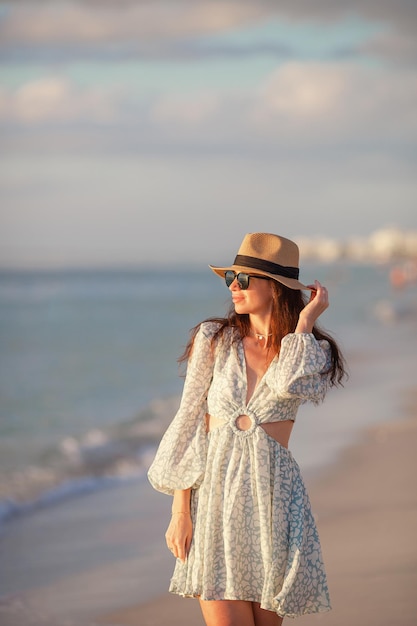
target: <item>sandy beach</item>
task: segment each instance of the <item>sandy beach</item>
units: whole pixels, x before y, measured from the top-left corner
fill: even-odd
[[[414,389],[404,401],[405,418],[372,427],[364,432],[360,442],[346,450],[337,464],[315,479],[309,486],[314,511],[317,516],[334,610],[326,614],[305,616],[293,621],[306,626],[318,624],[344,626],[359,624],[370,626],[415,626],[417,622],[417,546],[416,538],[417,520],[417,393]],[[194,626],[203,625],[197,601],[180,598],[166,593],[138,606],[127,607],[98,617],[97,623],[123,626]]]

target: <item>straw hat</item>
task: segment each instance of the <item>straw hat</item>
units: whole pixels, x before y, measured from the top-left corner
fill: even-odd
[[[222,277],[228,269],[237,272],[247,272],[254,275],[266,276],[283,284],[291,289],[306,290],[311,289],[298,281],[299,271],[299,248],[293,241],[274,234],[264,233],[249,233],[245,236],[232,265],[227,267],[220,267],[209,265],[213,272]]]

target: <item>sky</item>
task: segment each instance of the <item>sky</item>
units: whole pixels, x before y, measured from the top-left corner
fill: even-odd
[[[413,0],[314,1],[118,0],[44,0],[0,2],[0,268],[85,267],[231,263],[246,232],[272,232],[289,237],[328,237],[339,239],[366,237],[378,229],[393,226],[404,230],[417,229],[417,3]]]

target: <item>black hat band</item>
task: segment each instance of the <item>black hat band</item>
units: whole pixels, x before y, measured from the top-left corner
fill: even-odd
[[[254,257],[238,254],[235,258],[234,265],[238,265],[250,267],[259,270],[293,279],[299,279],[299,269],[295,267],[288,267]]]

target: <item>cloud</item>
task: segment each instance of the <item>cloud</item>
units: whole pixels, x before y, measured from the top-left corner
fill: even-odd
[[[35,125],[52,123],[71,123],[85,121],[93,123],[108,123],[115,120],[118,106],[116,94],[96,88],[77,88],[68,78],[51,76],[29,82],[14,90],[8,90],[4,88],[0,90],[0,123],[9,124]],[[120,108],[117,114],[120,115]]]
[[[294,21],[313,21],[323,23],[328,23],[341,20],[348,17],[357,16],[369,21],[384,24],[391,24],[394,28],[405,31],[414,31],[417,23],[417,8],[414,0],[398,0],[394,3],[389,0],[352,0],[348,3],[344,0],[333,0],[329,2],[325,0],[317,0],[313,3],[309,0],[299,0],[295,3],[291,0],[281,0],[278,9],[275,0],[264,0],[263,5],[275,9],[275,13]]]
[[[101,2],[84,1],[44,2],[27,0],[17,3],[3,3],[5,7],[0,20],[0,57],[5,61],[13,60],[58,62],[67,59],[94,59],[99,60],[135,58],[151,59],[164,58],[168,59],[231,56],[245,58],[250,55],[264,55],[288,58],[292,52],[275,41],[226,45],[218,40],[206,46],[199,38],[226,32],[253,25],[272,18],[297,24],[314,23],[336,23],[354,17],[379,25],[381,33],[356,49],[335,50],[334,56],[351,55],[359,53],[400,60],[415,60],[417,55],[417,7],[414,1],[398,0],[394,3],[384,0],[358,0],[348,3],[344,0],[318,0],[312,4],[310,0],[290,1],[260,0],[256,2],[230,0],[219,3],[206,0],[154,0],[150,2],[113,1]]]
[[[0,34],[3,41],[29,44],[60,44],[113,42],[139,38],[146,39],[174,38],[221,32],[252,21],[271,13],[271,9],[261,3],[257,4],[230,0],[220,3],[179,0],[152,1],[154,2],[59,2],[21,2],[17,5],[10,5],[0,24]]]
[[[381,146],[386,143],[415,142],[417,138],[417,115],[415,111],[415,104],[417,97],[417,73],[415,69],[392,72],[384,67],[378,69],[347,64],[289,63],[278,68],[260,87],[250,112],[250,116],[258,131],[269,142],[283,142],[287,145],[348,146]]]
[[[352,0],[348,2],[344,0],[334,0],[330,3],[326,0],[317,0],[313,3],[309,0],[300,0],[296,2],[289,0],[283,0],[279,5],[279,13],[281,17],[287,18],[295,22],[309,21],[322,23],[338,21],[355,16],[380,26],[381,32],[377,35],[371,37],[369,41],[358,47],[357,52],[402,62],[415,62],[417,58],[417,3],[413,0],[398,0],[394,2],[387,0]],[[270,0],[270,6],[274,6],[274,0]]]
[[[3,89],[0,93],[0,124],[4,129],[9,126],[39,129],[45,142],[48,132],[53,136],[55,126],[71,129],[71,144],[98,146],[104,150],[117,146],[122,150],[150,151],[161,149],[172,151],[190,150],[195,152],[207,150],[220,153],[230,150],[247,150],[279,153],[289,149],[300,151],[341,147],[365,150],[374,148],[405,151],[417,141],[417,115],[414,107],[417,97],[417,71],[414,67],[393,71],[388,68],[373,68],[344,63],[290,62],[282,65],[259,81],[256,89],[197,89],[188,93],[176,92],[144,97],[115,85],[107,88],[80,87],[64,77],[51,76],[24,84],[18,89]],[[94,129],[100,124],[99,137]],[[108,136],[108,148],[102,146]]]
[[[92,59],[104,62],[109,59],[118,60],[134,58],[145,59],[199,59],[209,57],[243,57],[261,54],[272,56],[287,56],[290,52],[287,47],[276,41],[256,42],[248,45],[224,43],[218,41],[207,43],[201,37],[219,34],[247,25],[251,25],[271,15],[271,8],[260,4],[232,1],[217,3],[196,0],[191,2],[185,0],[155,1],[151,3],[110,2],[106,3],[78,2],[51,3],[23,2],[10,8],[0,21],[0,58],[4,61],[48,62],[81,59]]]
[[[267,79],[259,94],[261,103],[271,114],[283,115],[297,118],[331,114],[339,104],[347,87],[345,77],[338,67],[316,64],[289,63],[281,67]]]
[[[340,146],[350,147],[389,146],[401,149],[401,142],[408,146],[417,140],[417,114],[414,107],[417,97],[417,69],[411,68],[393,72],[385,68],[377,69],[349,64],[300,62],[289,62],[280,66],[262,80],[254,91],[235,93],[231,90],[213,93],[207,92],[180,97],[167,95],[162,102],[155,102],[150,114],[156,133],[162,121],[164,131],[169,124],[172,130],[170,137],[174,141],[213,146],[217,140],[220,151],[227,145],[250,149],[282,150],[289,149],[305,150],[314,145],[321,148]]]

